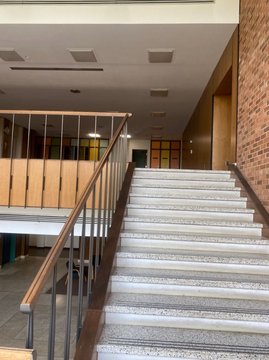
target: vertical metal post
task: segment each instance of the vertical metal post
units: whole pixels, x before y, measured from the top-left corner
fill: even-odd
[[[100,174],[99,181],[99,195],[98,208],[97,227],[96,243],[95,260],[95,278],[99,267],[100,248],[100,238],[101,220],[101,216],[102,198],[102,194],[103,188],[102,190],[103,176],[103,171],[102,169]]]
[[[15,118],[15,114],[13,114],[12,119],[12,126],[11,139],[10,156],[10,161],[9,178],[10,179],[9,194],[8,207],[10,207],[11,199],[11,192],[13,185],[13,174],[12,176],[13,168],[13,154],[14,138],[14,134]]]
[[[112,116],[111,121],[111,128],[110,141],[111,141],[113,137],[114,127],[114,116]]]
[[[64,123],[64,115],[62,115],[61,122],[61,137],[60,154],[60,163],[59,180],[59,184],[58,201],[58,210],[60,207],[61,192],[62,184],[62,167],[63,149],[63,141]]]
[[[41,200],[41,208],[43,208],[43,201],[44,193],[43,195],[45,188],[45,168],[46,150],[46,146],[47,130],[47,126],[48,116],[46,113],[45,117],[44,132],[43,142],[44,140],[43,149],[43,168],[42,183]]]
[[[28,315],[27,333],[26,348],[29,349],[33,349],[33,343],[34,325],[34,314],[32,310]]]
[[[30,139],[31,121],[31,114],[29,114],[28,119],[28,127],[27,140],[27,144],[26,161],[26,183],[25,196],[24,207],[28,206],[27,205],[27,199],[28,191],[29,179],[28,175],[29,163],[29,158],[30,150],[29,152],[30,144]]]
[[[75,200],[75,204],[77,201],[78,185],[78,180],[79,182],[78,175],[79,158],[80,141],[80,129],[81,119],[80,115],[78,115],[78,119],[77,140],[77,150],[76,172],[76,179]]]
[[[80,243],[80,275],[79,280],[78,301],[78,306],[77,327],[77,335],[76,340],[78,341],[81,332],[82,326],[82,321],[83,301],[84,277],[85,261],[85,243],[86,223],[86,215],[87,209],[85,204],[83,208],[82,227],[82,231]]]
[[[71,233],[70,242],[69,256],[68,273],[67,294],[66,315],[65,333],[64,350],[64,360],[69,360],[70,346],[71,321],[72,296],[73,278],[73,258],[74,236],[74,228],[73,228]]]
[[[112,194],[112,214],[114,214],[116,206],[116,189],[117,167],[117,163],[118,145],[118,141],[117,141],[114,147],[113,153],[114,155],[114,162],[113,166],[114,168],[113,173],[113,177]]]
[[[94,249],[94,240],[95,220],[95,201],[96,185],[94,185],[92,193],[92,199],[91,218],[91,222],[90,237],[89,250],[89,254],[88,259],[89,257],[88,272],[87,292],[87,302],[89,305],[92,289],[93,269],[93,263],[94,253],[93,255]]]
[[[110,227],[112,222],[113,210],[113,185],[114,167],[114,150],[112,150],[110,156],[109,160],[110,164],[109,181],[109,200],[108,217],[109,221],[108,222],[108,227]]]
[[[55,340],[56,319],[56,293],[57,273],[57,263],[54,267],[53,273],[52,286],[51,302],[50,321],[49,330],[48,351],[48,359],[50,360],[54,360]]]
[[[105,241],[107,234],[108,219],[107,219],[108,201],[108,161],[106,162],[105,177],[105,183],[104,198],[103,217],[102,235],[101,248],[101,256],[103,255],[104,245],[105,245]]]

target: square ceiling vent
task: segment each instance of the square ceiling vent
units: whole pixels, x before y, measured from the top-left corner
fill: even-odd
[[[0,95],[5,95],[5,92],[4,91],[0,89]]]
[[[24,59],[13,49],[0,49],[0,58],[4,61],[11,62],[20,61],[24,61]]]
[[[154,111],[156,112],[151,112],[151,116],[154,117],[160,118],[161,117],[165,117],[166,116],[166,112],[158,111]]]
[[[93,49],[68,49],[73,58],[76,62],[97,62],[97,60],[94,52]]]
[[[168,95],[168,89],[159,89],[155,88],[157,89],[151,89],[150,91],[150,95],[153,97],[167,97]]]
[[[173,58],[174,50],[175,49],[149,49],[148,52],[148,58],[150,63],[171,63]]]

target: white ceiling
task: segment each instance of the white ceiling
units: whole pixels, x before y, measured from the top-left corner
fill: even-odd
[[[175,139],[180,138],[185,127],[215,67],[235,28],[236,24],[213,24],[143,25],[139,24],[121,25],[5,25],[1,24],[0,29],[0,48],[12,48],[25,58],[25,62],[6,62],[0,59],[0,89],[6,93],[0,96],[0,109],[78,110],[91,111],[108,111],[133,112],[129,127],[129,133],[136,138],[149,138],[153,135],[160,135],[166,138]],[[30,71],[12,71],[9,66],[103,67],[104,72]],[[148,62],[147,49],[171,48],[175,50],[172,64],[152,64]],[[76,63],[67,49],[79,48],[94,49],[98,63]],[[150,88],[169,88],[169,94],[167,98],[150,97]],[[154,118],[149,114],[153,111],[166,111],[166,118]],[[157,125],[163,126],[163,130],[157,131],[150,128]],[[80,94],[71,94],[69,89],[80,89]]]

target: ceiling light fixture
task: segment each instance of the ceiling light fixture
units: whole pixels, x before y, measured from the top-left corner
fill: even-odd
[[[131,137],[131,135],[127,134],[127,138],[130,139]],[[121,134],[120,137],[125,138],[125,135],[123,134]]]
[[[102,136],[100,134],[94,133],[89,133],[88,136],[92,138],[99,138]]]
[[[78,89],[70,89],[70,92],[76,94],[78,94],[82,92]]]
[[[148,52],[148,59],[150,63],[171,63],[173,58],[174,50],[175,49],[149,49]]]

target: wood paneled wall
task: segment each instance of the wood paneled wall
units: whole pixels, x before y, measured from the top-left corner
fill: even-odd
[[[238,53],[238,29],[236,29],[210,79],[183,134],[182,149],[182,168],[205,169],[212,169],[212,162],[213,108],[213,99],[214,95],[222,95],[217,92],[229,71],[232,71],[231,78],[232,78],[231,91],[231,129],[229,149],[226,153],[229,153],[229,158],[225,159],[228,161],[235,161],[236,151],[236,124],[237,102],[237,75]]]
[[[59,208],[73,208],[94,171],[94,162],[88,161],[55,160],[21,159],[0,159],[0,206],[17,206]],[[98,180],[96,187],[96,193],[98,194],[100,185]],[[88,208],[92,205],[91,196],[88,201]],[[97,208],[99,200],[97,196],[95,203]],[[105,181],[105,176],[103,176],[103,186]],[[104,204],[104,196],[101,203]]]

